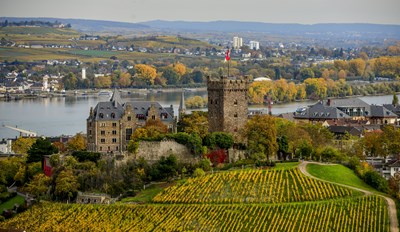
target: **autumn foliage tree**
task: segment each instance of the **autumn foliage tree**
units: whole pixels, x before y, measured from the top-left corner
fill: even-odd
[[[275,124],[275,120],[272,116],[264,115],[256,115],[248,120],[244,130],[244,137],[247,138],[248,148],[252,155],[252,158],[257,160],[266,158],[269,159],[274,156],[275,156],[278,150],[278,145],[276,140],[277,132]]]
[[[73,151],[81,151],[86,150],[87,141],[85,137],[80,133],[78,133],[67,142],[67,146],[68,150]]]
[[[157,76],[157,72],[155,68],[149,65],[142,64],[139,64],[135,65],[135,71],[138,77],[144,80],[149,84],[153,85],[154,84],[154,80]]]

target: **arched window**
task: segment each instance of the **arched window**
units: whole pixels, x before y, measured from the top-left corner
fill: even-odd
[[[238,102],[235,98],[234,103],[235,106],[236,104],[237,106]]]

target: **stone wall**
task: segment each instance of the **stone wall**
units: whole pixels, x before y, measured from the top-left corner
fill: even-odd
[[[228,149],[228,159],[230,163],[233,163],[239,160],[245,159],[246,158],[245,155],[245,151],[243,150],[239,150],[231,148],[232,149]]]
[[[154,162],[159,160],[162,156],[167,157],[172,154],[173,154],[177,157],[178,161],[188,163],[194,163],[199,161],[200,159],[191,154],[189,149],[184,145],[178,143],[172,140],[167,140],[163,141],[156,142],[144,141],[140,141],[139,146],[138,152],[135,156],[136,160],[141,157],[150,162]]]

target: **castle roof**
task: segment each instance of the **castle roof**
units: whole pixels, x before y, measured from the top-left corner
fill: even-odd
[[[346,118],[350,118],[350,116],[335,107],[327,106],[323,106],[325,105],[319,103],[304,109],[300,112],[296,112],[294,118],[305,119],[335,119]]]

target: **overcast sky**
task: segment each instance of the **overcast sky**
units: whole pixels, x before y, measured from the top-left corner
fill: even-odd
[[[304,24],[327,23],[367,23],[390,24],[400,24],[400,0],[244,0],[240,1],[234,0],[68,0],[64,1],[54,0],[0,0],[0,16],[19,17],[47,17],[66,18],[93,19],[128,22],[140,22],[159,19],[164,20],[203,21],[225,20],[248,21],[280,23],[300,23]]]

